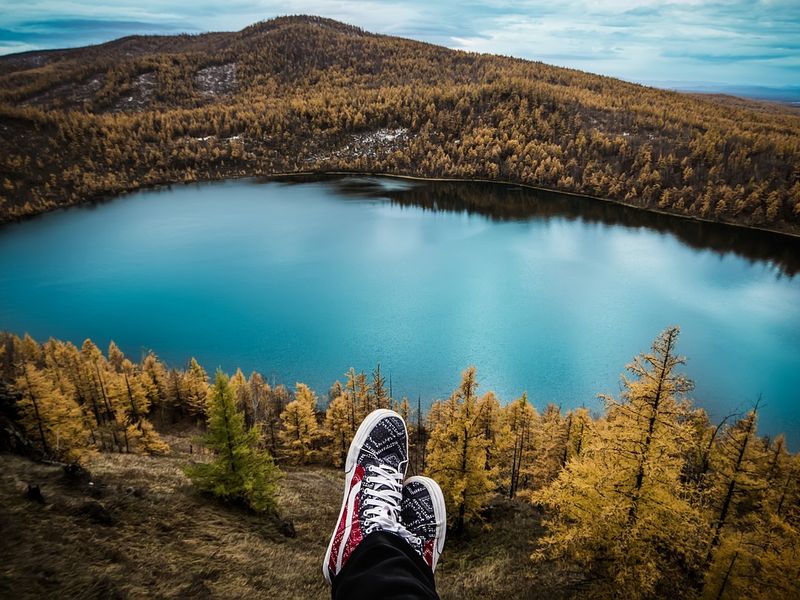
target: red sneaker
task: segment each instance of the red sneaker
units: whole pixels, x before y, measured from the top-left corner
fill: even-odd
[[[326,553],[323,565],[323,574],[329,585],[340,571],[363,538],[374,531],[380,530],[392,532],[404,537],[408,535],[399,520],[402,492],[402,483],[406,472],[408,460],[408,437],[405,423],[401,416],[387,409],[379,409],[369,414],[360,425],[350,446],[345,466],[345,489],[340,514]]]
[[[426,477],[416,476],[408,479],[403,486],[401,506],[401,521],[403,525],[414,538],[407,539],[428,565],[434,571],[443,548],[446,534],[446,511],[444,499],[440,486],[433,480]]]

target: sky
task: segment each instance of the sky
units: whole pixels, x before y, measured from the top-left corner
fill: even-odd
[[[132,34],[168,34],[181,32],[234,31],[261,20],[288,14],[315,14],[346,22],[373,32],[406,37],[464,50],[514,56],[665,87],[699,85],[789,87],[800,89],[800,0],[674,0],[666,3],[653,0],[526,0],[515,2],[500,0],[306,0],[288,2],[272,0],[66,0],[0,0],[0,54],[47,48],[73,47],[97,43]]]

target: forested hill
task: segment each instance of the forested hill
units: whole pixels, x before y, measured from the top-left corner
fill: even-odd
[[[154,184],[295,171],[354,170],[425,176],[503,180],[609,198],[646,208],[800,234],[800,109],[763,103],[735,102],[659,90],[586,73],[506,57],[472,54],[409,40],[371,34],[353,27],[317,17],[286,17],[258,23],[239,32],[172,36],[134,36],[87,48],[18,54],[0,58],[0,221]]]

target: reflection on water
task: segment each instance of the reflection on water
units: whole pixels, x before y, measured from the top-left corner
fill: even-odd
[[[565,409],[583,405],[598,409],[597,393],[618,394],[620,372],[666,325],[681,325],[679,352],[689,358],[684,372],[698,384],[692,398],[715,418],[747,408],[761,393],[764,399],[760,431],[772,434],[786,431],[790,445],[800,448],[800,283],[797,242],[777,236],[666,217],[594,200],[499,185],[355,177],[287,183],[238,180],[148,190],[114,201],[56,212],[0,229],[0,328],[44,340],[51,336],[80,343],[89,336],[104,348],[111,339],[134,360],[151,348],[170,365],[184,365],[191,355],[208,368],[256,370],[283,383],[305,382],[321,395],[351,367],[370,371],[380,361],[397,397],[421,398],[423,403],[449,395],[465,366],[476,365],[482,391],[493,389],[504,402],[526,391],[539,409],[553,401]]]
[[[792,276],[800,272],[800,238],[756,230],[688,219],[643,210],[595,199],[509,185],[479,182],[454,182],[432,181],[420,182],[412,180],[365,177],[324,177],[335,185],[342,194],[362,198],[387,198],[400,206],[414,206],[434,211],[448,211],[476,213],[497,221],[544,220],[558,218],[634,228],[644,227],[674,236],[682,242],[698,250],[709,249],[721,255],[732,253],[752,261],[765,261],[775,266],[777,274]],[[316,176],[295,179],[297,181],[314,181],[322,178]]]

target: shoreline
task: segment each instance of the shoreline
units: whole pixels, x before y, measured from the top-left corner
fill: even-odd
[[[4,215],[0,216],[0,229],[4,226],[29,220],[48,214],[75,207],[89,206],[106,202],[141,191],[157,190],[162,187],[206,183],[253,178],[268,180],[288,179],[301,177],[356,176],[382,177],[413,181],[472,184],[477,183],[513,187],[592,200],[673,218],[728,227],[800,241],[800,233],[725,221],[719,221],[692,215],[685,215],[656,208],[642,207],[625,201],[511,181],[476,178],[436,177],[373,171],[317,170],[306,170],[272,173],[252,173],[244,175],[235,175],[218,178],[200,178],[194,181],[178,181],[147,184],[113,194],[104,194],[88,198],[80,202],[59,206],[45,211],[8,218]]]

